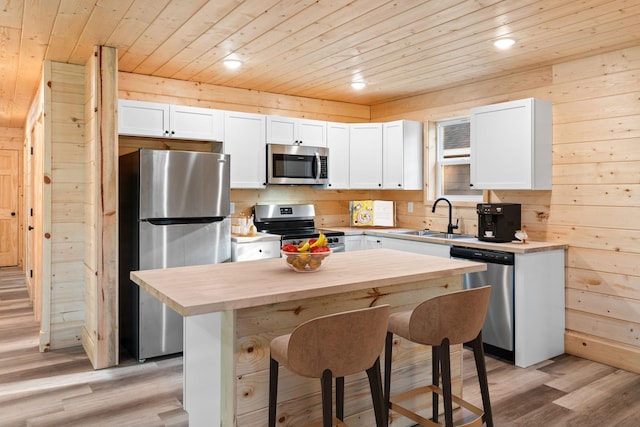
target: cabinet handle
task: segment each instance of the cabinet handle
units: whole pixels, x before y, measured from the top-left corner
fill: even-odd
[[[16,212],[11,212],[11,216],[13,217],[16,216]]]
[[[469,186],[472,187],[475,185],[472,183],[470,183]]]
[[[32,226],[28,226],[28,230],[30,231],[34,229],[34,227]]]
[[[398,183],[400,184],[397,184],[398,187],[402,187],[402,184]]]
[[[169,131],[167,130],[165,130],[165,135],[168,135],[169,133]]]

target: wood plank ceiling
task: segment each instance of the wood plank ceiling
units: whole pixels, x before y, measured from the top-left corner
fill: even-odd
[[[231,0],[0,0],[0,127],[21,127],[39,81],[43,59],[84,65],[95,44],[113,46],[119,49],[119,67],[122,71],[278,93],[371,105],[468,82],[507,74],[638,44],[640,37],[640,0]],[[518,42],[510,51],[501,51],[493,47],[492,41],[502,36],[513,36]],[[245,62],[239,70],[228,71],[221,61],[231,55]],[[369,83],[365,90],[355,91],[348,85],[357,78]]]

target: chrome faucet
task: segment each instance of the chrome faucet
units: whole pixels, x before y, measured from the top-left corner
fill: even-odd
[[[450,201],[447,199],[442,197],[435,200],[435,201],[432,208],[432,213],[435,213],[436,208],[437,204],[441,201],[445,201],[448,205],[448,219],[447,234],[453,234],[453,230],[458,228],[458,223],[459,219],[456,220],[456,225],[453,225],[452,220],[452,205]]]

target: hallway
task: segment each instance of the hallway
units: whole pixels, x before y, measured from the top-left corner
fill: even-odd
[[[23,273],[16,267],[0,267],[0,414],[0,426],[182,426],[187,426],[187,417],[182,408],[182,357],[177,357],[156,360],[140,364],[124,354],[119,367],[95,371],[81,346],[44,353],[38,352],[38,325],[34,320]]]

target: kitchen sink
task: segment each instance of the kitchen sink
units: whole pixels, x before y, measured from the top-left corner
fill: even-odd
[[[435,233],[440,233],[438,232],[434,232],[427,230],[392,230],[388,232],[394,234],[404,234],[409,235],[426,236],[431,235]]]
[[[452,234],[444,232],[433,231],[429,230],[400,230],[396,231],[394,230],[388,232],[395,234],[411,235],[428,237],[437,238],[448,239],[452,239],[473,238],[474,236],[466,234],[458,234],[454,233]]]

